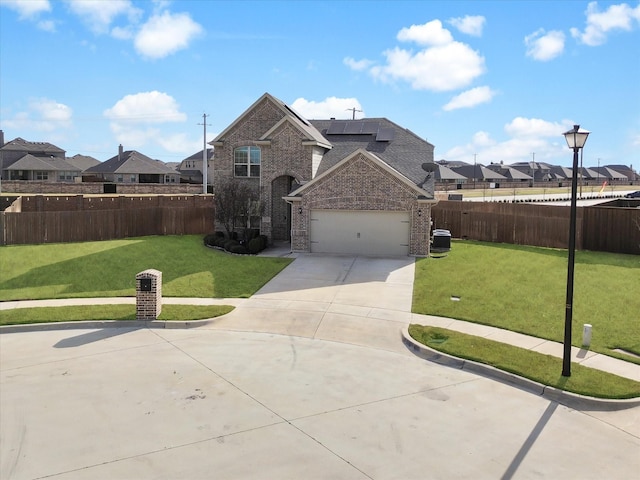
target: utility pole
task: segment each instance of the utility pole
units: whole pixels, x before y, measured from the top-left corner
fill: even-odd
[[[477,163],[476,161],[477,155],[478,154],[474,153],[474,167],[473,180],[474,190],[476,189],[477,169]]]
[[[206,135],[206,125],[207,127],[206,119],[207,115],[205,112],[203,115],[203,123],[198,125],[203,125],[203,165],[202,169],[203,177],[203,193],[207,195],[208,178],[207,167],[208,161]]]
[[[531,186],[534,187],[535,185],[535,152],[532,152],[532,182]]]

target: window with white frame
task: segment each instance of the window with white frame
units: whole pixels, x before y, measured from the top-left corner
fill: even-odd
[[[234,175],[237,177],[260,177],[261,151],[259,147],[251,146],[246,146],[244,147],[239,147],[234,150]]]

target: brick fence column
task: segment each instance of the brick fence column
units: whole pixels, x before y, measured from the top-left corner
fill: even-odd
[[[160,314],[162,309],[162,272],[154,269],[149,269],[136,274],[136,320],[156,320]]]

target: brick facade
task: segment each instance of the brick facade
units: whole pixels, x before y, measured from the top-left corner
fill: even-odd
[[[263,210],[260,232],[272,240],[291,240],[293,251],[310,252],[309,227],[309,213],[311,209],[329,209],[409,212],[410,224],[409,255],[428,255],[431,205],[434,201],[423,196],[425,192],[392,167],[384,168],[380,159],[374,161],[365,155],[356,156],[329,173],[321,175],[322,180],[315,183],[314,176],[324,154],[331,149],[331,145],[312,124],[299,117],[276,99],[266,93],[211,143],[215,147],[214,178],[234,178],[234,149],[245,146],[261,148],[261,163],[260,178],[245,178],[254,188],[259,189]],[[433,146],[411,134],[405,141],[431,146],[421,150],[422,156],[417,159],[410,156],[409,162],[433,161]],[[288,200],[294,203],[293,209],[284,199],[294,188],[310,183],[300,199]],[[386,144],[379,142],[373,148],[385,150]]]
[[[395,211],[410,212],[411,223],[409,245],[409,255],[426,256],[429,252],[430,212],[430,203],[420,200],[416,190],[362,154],[358,154],[311,185],[300,196],[300,201],[295,203],[292,213],[292,251],[310,252],[310,211],[316,209],[339,210]]]

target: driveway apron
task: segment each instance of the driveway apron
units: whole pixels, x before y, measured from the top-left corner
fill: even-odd
[[[371,257],[336,255],[320,255],[302,254],[254,295],[231,313],[206,327],[282,334],[335,341],[357,345],[368,346],[400,353],[408,353],[399,339],[402,326],[410,323],[414,273],[415,269],[414,259],[409,257]]]

